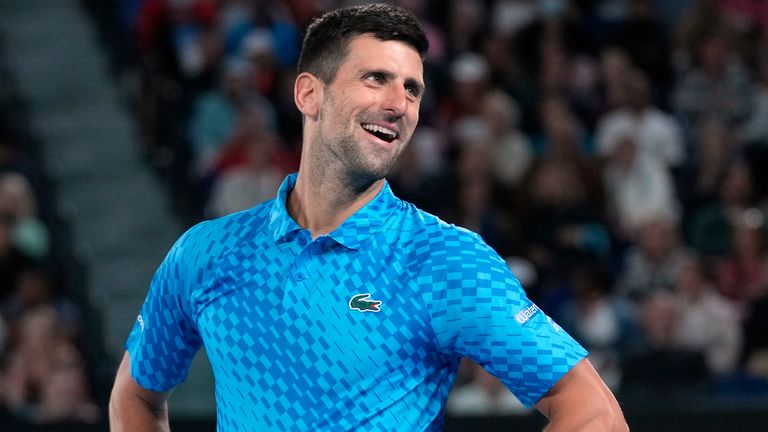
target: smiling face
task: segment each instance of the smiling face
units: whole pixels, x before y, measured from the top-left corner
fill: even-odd
[[[328,174],[339,176],[342,181],[356,189],[366,188],[389,173],[394,163],[409,141],[418,121],[418,111],[424,86],[422,61],[418,52],[409,45],[400,41],[383,41],[366,34],[353,38],[349,44],[346,57],[338,69],[333,82],[320,85],[315,105],[310,103],[302,109],[305,115],[305,151],[309,155],[307,161]]]

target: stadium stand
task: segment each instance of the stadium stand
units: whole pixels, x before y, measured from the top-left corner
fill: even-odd
[[[761,2],[698,0],[667,2],[657,0],[543,1],[519,0],[398,0],[425,22],[432,48],[425,68],[428,85],[419,128],[390,181],[399,195],[449,221],[478,231],[509,263],[535,300],[592,351],[591,359],[622,402],[632,430],[760,430],[768,420],[768,314],[768,248],[765,217],[768,207],[768,12]],[[59,1],[55,3],[12,1],[0,7],[3,35],[35,57],[33,44],[9,30],[14,18],[37,7],[55,17],[71,17],[78,6],[88,13],[93,29],[65,42],[92,48],[90,64],[104,64],[95,77],[90,69],[76,69],[109,88],[105,111],[119,110],[107,132],[92,122],[78,125],[78,142],[95,130],[102,140],[48,153],[50,159],[94,155],[76,170],[107,164],[98,177],[78,179],[107,186],[103,195],[88,190],[87,196],[121,195],[122,202],[102,200],[64,218],[48,172],[34,172],[44,165],[34,135],[52,136],[44,125],[22,119],[17,105],[3,109],[11,125],[24,125],[26,132],[3,132],[15,143],[30,143],[18,168],[35,190],[39,220],[50,234],[53,276],[94,332],[82,350],[89,372],[93,401],[103,409],[107,379],[154,267],[176,234],[196,221],[250,206],[271,195],[277,179],[296,168],[301,124],[290,93],[301,33],[313,17],[346,1],[167,0]],[[466,362],[449,402],[445,431],[500,430],[509,419],[522,430],[540,430],[542,417],[521,408],[483,369]],[[204,364],[174,397],[178,430],[213,430],[212,400],[184,394],[212,394]],[[76,253],[80,238],[70,227],[81,224],[103,227],[92,231],[86,254]],[[19,81],[40,78],[37,61],[15,70]],[[75,105],[94,101],[76,97],[87,85],[59,94]],[[103,210],[109,223],[79,220]],[[121,223],[125,237],[106,235]],[[65,121],[89,115],[82,109]],[[137,202],[145,210],[140,216],[132,211]],[[130,279],[115,283],[115,273]],[[91,152],[108,142],[108,150]]]

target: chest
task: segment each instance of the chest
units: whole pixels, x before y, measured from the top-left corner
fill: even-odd
[[[298,378],[308,386],[316,385],[326,389],[347,384],[365,388],[393,375],[406,374],[415,369],[424,370],[434,353],[428,315],[401,251],[384,246],[352,250],[330,242],[312,242],[305,246],[280,247],[258,250],[246,246],[236,250],[224,259],[212,279],[201,284],[193,299],[197,325],[215,373],[227,376],[237,370],[256,387],[273,388],[278,381],[295,382]]]

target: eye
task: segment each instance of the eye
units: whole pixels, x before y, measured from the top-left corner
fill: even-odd
[[[364,80],[379,84],[383,83],[384,81],[384,75],[380,73],[374,72],[366,74],[363,78],[364,78]]]
[[[408,93],[412,96],[416,98],[420,98],[420,90],[421,89],[416,86],[412,85],[406,85],[405,88]]]

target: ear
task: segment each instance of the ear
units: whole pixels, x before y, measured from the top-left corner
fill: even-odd
[[[322,84],[319,78],[307,72],[303,72],[297,76],[294,87],[294,97],[296,105],[303,115],[313,117],[318,113],[322,96]]]

